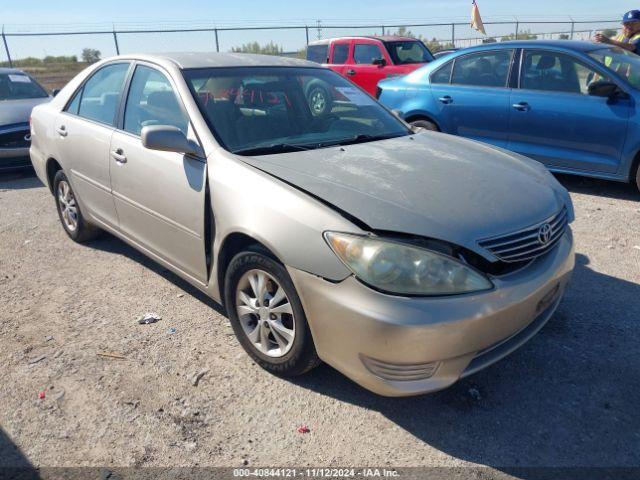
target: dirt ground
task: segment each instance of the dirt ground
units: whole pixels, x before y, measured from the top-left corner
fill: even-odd
[[[486,465],[504,473],[522,466],[640,466],[640,195],[627,185],[566,177],[559,178],[572,193],[578,218],[573,226],[577,244],[577,267],[573,283],[554,318],[539,335],[512,356],[440,393],[410,399],[386,399],[365,391],[326,365],[295,381],[281,380],[261,370],[243,353],[219,307],[172,274],[109,235],[84,246],[69,241],[59,224],[51,195],[32,174],[0,174],[0,466],[299,466],[303,465],[448,466]],[[146,312],[157,312],[163,319],[156,324],[140,325],[135,320]],[[192,375],[207,369],[196,387]],[[308,425],[310,433],[297,433],[299,425]]]

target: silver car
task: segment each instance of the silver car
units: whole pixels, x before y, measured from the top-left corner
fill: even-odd
[[[30,136],[29,117],[34,106],[49,101],[50,97],[44,88],[39,85],[32,77],[20,70],[11,68],[0,68],[0,172],[23,168],[32,166],[29,158]]]
[[[569,225],[575,216],[567,191],[537,162],[483,144],[431,132],[415,132],[360,89],[332,71],[301,60],[250,55],[196,54],[120,56],[100,62],[76,77],[49,104],[36,107],[33,112],[31,158],[38,175],[54,195],[63,228],[74,241],[87,241],[101,229],[113,233],[224,305],[241,346],[262,368],[282,376],[300,375],[324,361],[365,387],[384,396],[405,396],[440,390],[506,356],[534,336],[553,314],[562,297],[574,267],[573,239]],[[312,92],[320,86],[328,93],[329,108],[314,109]]]

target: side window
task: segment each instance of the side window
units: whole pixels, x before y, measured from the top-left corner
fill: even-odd
[[[66,111],[73,114],[77,115],[79,110],[80,101],[82,94],[82,89],[79,89],[75,94],[73,98],[65,110]]]
[[[78,114],[82,117],[110,125],[113,125],[118,107],[120,97],[127,72],[129,68],[129,63],[123,63],[106,66],[97,71],[85,84],[83,88],[79,106]]]
[[[590,84],[597,80],[610,80],[603,77],[594,70],[568,55],[553,52],[537,51],[526,51],[522,65],[521,82],[521,88],[524,89],[570,93],[588,95],[588,89]]]
[[[332,64],[344,64],[347,62],[349,50],[349,44],[341,43],[339,44],[335,44],[333,48],[333,55]]]
[[[453,64],[452,60],[434,72],[431,76],[430,82],[433,84],[449,84],[450,82],[451,75]]]
[[[356,64],[372,64],[374,60],[384,58],[380,49],[378,45],[370,44],[356,44],[354,50],[354,60]]]
[[[307,47],[307,60],[322,64],[327,62],[328,52],[328,45],[313,45]]]
[[[140,135],[143,126],[162,125],[175,126],[187,134],[188,120],[169,81],[165,75],[152,68],[141,65],[136,67],[131,83],[124,114],[124,130],[135,135]]]
[[[455,61],[452,78],[452,84],[491,87],[506,87],[507,83],[513,50],[494,50],[458,57]]]

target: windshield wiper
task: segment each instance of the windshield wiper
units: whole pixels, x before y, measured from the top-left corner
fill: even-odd
[[[233,154],[250,156],[257,155],[262,155],[282,153],[297,151],[305,151],[313,149],[314,146],[290,144],[288,143],[279,143],[275,144],[258,146],[233,151]]]
[[[347,145],[351,145],[360,143],[364,143],[383,140],[405,136],[404,134],[384,135],[359,134],[352,137],[329,143],[323,143],[322,146]]]

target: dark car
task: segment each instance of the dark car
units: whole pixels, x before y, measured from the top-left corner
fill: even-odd
[[[29,151],[31,137],[30,132],[29,119],[33,107],[41,103],[49,101],[50,97],[46,90],[41,86],[30,76],[20,70],[7,68],[0,68],[0,171],[5,171],[24,168],[31,165]]]

